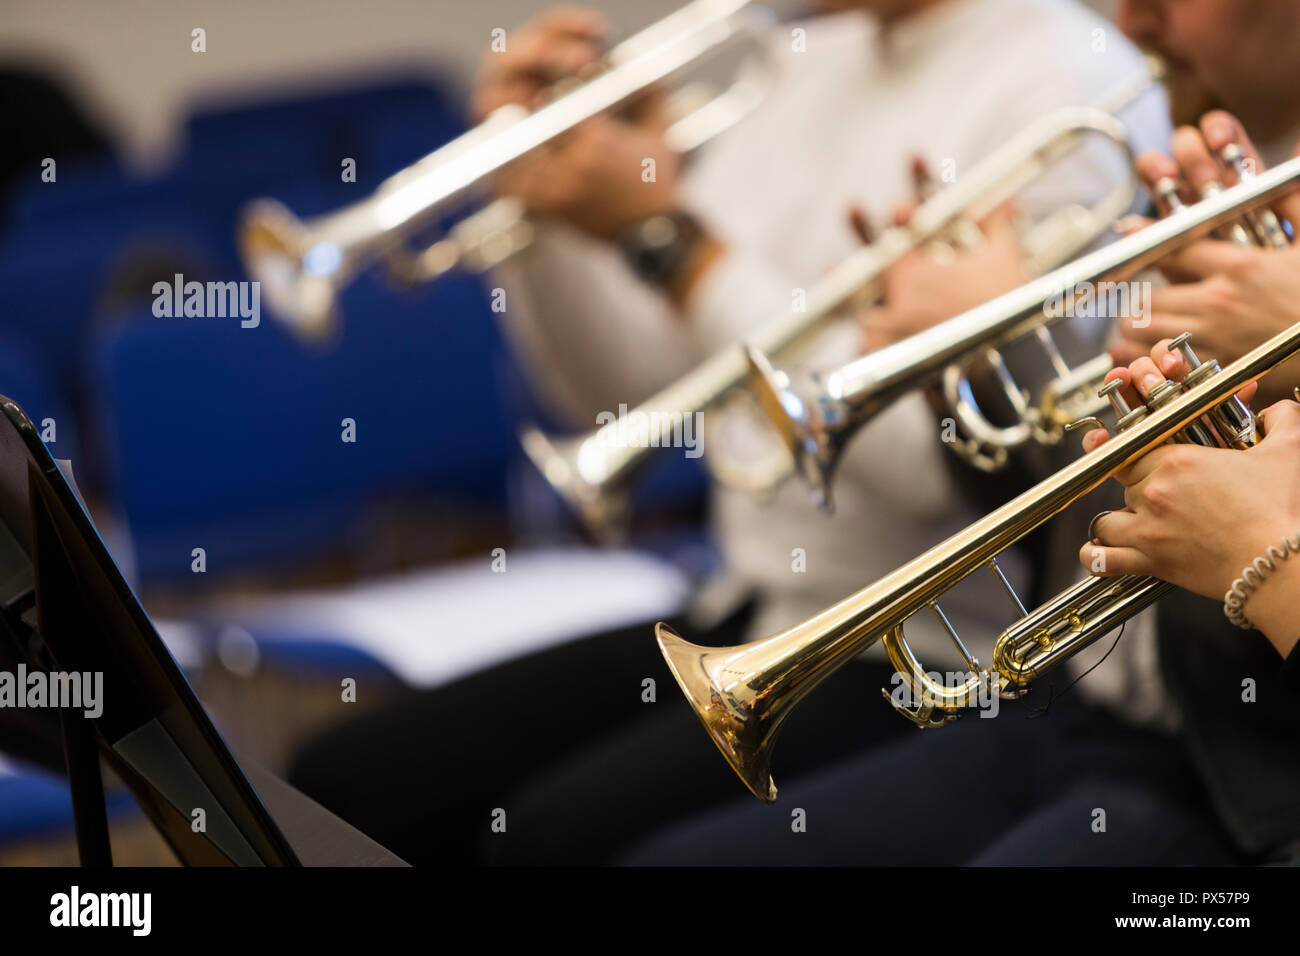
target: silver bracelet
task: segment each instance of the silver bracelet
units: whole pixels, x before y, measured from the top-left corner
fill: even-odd
[[[1264,555],[1255,559],[1250,566],[1243,569],[1242,576],[1235,580],[1225,597],[1224,612],[1230,622],[1237,627],[1243,629],[1251,629],[1254,625],[1244,616],[1244,605],[1249,596],[1258,588],[1268,573],[1277,570],[1277,562],[1284,560],[1292,553],[1300,553],[1300,533],[1292,537],[1282,537],[1282,547],[1270,546]]]

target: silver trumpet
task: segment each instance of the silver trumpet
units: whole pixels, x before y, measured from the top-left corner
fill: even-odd
[[[625,106],[656,85],[681,78],[688,69],[727,50],[740,48],[749,53],[728,89],[705,95],[698,83],[680,84],[669,97],[669,113],[677,118],[667,133],[668,146],[687,153],[741,120],[765,95],[774,77],[759,37],[774,19],[769,11],[746,0],[695,0],[611,49],[598,72],[565,92],[557,87],[548,103],[533,111],[520,106],[503,107],[469,131],[383,182],[371,196],[330,214],[302,221],[275,199],[254,200],[242,212],[238,238],[241,255],[251,276],[261,282],[270,309],[306,339],[325,340],[338,322],[337,296],[343,287],[366,268],[383,261],[394,279],[407,283],[431,280],[454,268],[485,271],[528,246],[534,233],[519,202],[508,197],[497,199],[451,228],[447,236],[418,252],[406,246],[452,205],[509,163],[558,138],[586,120]]]
[[[919,206],[908,225],[883,231],[876,242],[853,253],[809,290],[804,311],[780,313],[759,326],[744,346],[727,347],[634,410],[648,426],[648,438],[634,445],[620,440],[612,424],[572,438],[554,439],[533,427],[524,430],[520,440],[535,465],[597,540],[616,539],[625,514],[635,473],[659,448],[674,447],[673,430],[682,428],[683,417],[713,407],[733,389],[744,384],[760,355],[790,352],[852,305],[863,305],[880,298],[885,272],[914,249],[968,243],[980,220],[1043,175],[1090,136],[1101,136],[1122,151],[1129,169],[1133,160],[1124,126],[1114,115],[1098,108],[1068,108],[1049,115],[1011,139],[954,184]],[[1036,225],[1024,240],[1031,269],[1038,272],[1074,257],[1108,230],[1116,218],[1128,210],[1138,189],[1133,176],[1093,207],[1066,206]],[[784,453],[780,458],[739,469],[714,454],[705,456],[716,478],[734,486],[733,473],[747,471],[745,490],[756,491],[773,487],[790,474],[794,465]],[[772,400],[775,390],[759,388],[754,391],[761,404]],[[806,460],[801,448],[789,442],[796,464]],[[781,423],[779,409],[765,408],[769,416]]]
[[[1144,576],[1088,577],[1029,612],[1011,589],[996,564],[997,555],[1161,443],[1174,439],[1244,450],[1257,443],[1259,434],[1254,414],[1235,397],[1242,388],[1300,352],[1300,325],[1295,325],[1226,367],[1196,359],[1184,334],[1175,340],[1191,370],[1182,381],[1153,390],[1146,405],[1130,410],[1111,387],[1104,388],[1121,420],[1111,440],[885,577],[789,629],[747,645],[704,648],[687,642],[662,623],[656,630],[659,645],[679,685],[716,746],[753,794],[770,803],[777,794],[770,773],[771,750],[784,719],[821,682],[873,644],[882,642],[908,693],[903,700],[884,693],[904,716],[923,727],[941,727],[991,695],[1015,699],[1042,674],[1078,653],[1159,598],[1170,585]],[[867,356],[832,384],[837,393],[864,396],[860,410],[877,410],[924,378],[932,381],[944,367],[1025,333],[1042,322],[1043,309],[1060,288],[1132,275],[1179,248],[1253,213],[1266,212],[1270,203],[1300,186],[1300,157],[1174,213],[1153,225],[900,343]],[[903,628],[913,614],[931,611],[947,626],[938,601],[954,585],[983,568],[991,570],[1012,598],[1018,619],[997,637],[989,665],[980,664],[951,626],[948,633],[970,672],[956,684],[936,682],[909,647]]]
[[[969,313],[832,371],[817,373],[798,379],[773,365],[760,346],[747,347],[752,387],[762,407],[779,432],[820,506],[830,511],[832,479],[847,442],[882,409],[906,390],[938,384],[965,437],[956,442],[953,450],[977,467],[991,471],[1005,464],[1011,450],[1031,442],[1058,444],[1070,423],[1107,407],[1095,391],[1113,364],[1104,353],[1074,368],[1066,364],[1048,328],[1068,316],[1060,302],[1071,287],[1057,286],[1010,330],[1004,323],[973,324]],[[1180,223],[1187,222],[1191,209],[1202,215],[1243,202],[1245,209],[1212,230],[1198,230],[1197,235],[1213,234],[1237,243],[1276,247],[1290,244],[1279,220],[1268,207],[1255,208],[1240,189],[1207,188],[1200,203],[1189,207],[1179,200],[1177,182],[1162,179],[1152,190]],[[1013,378],[997,350],[1026,335],[1035,338],[1047,356],[1053,375],[1035,403]],[[965,371],[980,360],[990,367],[1016,419],[1013,425],[997,426],[984,416]],[[1112,285],[1139,270],[1128,263],[1116,274],[1107,263],[1119,263],[1126,247],[1118,242],[1108,254],[1085,258],[1078,265],[1098,263],[1098,272],[1078,284],[1104,279]],[[1223,167],[1235,169],[1243,186],[1258,180],[1241,165],[1238,147],[1228,146],[1218,158]],[[1036,292],[1046,288],[1040,284],[1025,287]]]

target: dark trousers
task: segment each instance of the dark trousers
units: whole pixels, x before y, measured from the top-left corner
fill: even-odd
[[[619,860],[630,865],[1223,865],[1243,862],[1208,805],[1203,789],[1177,739],[1131,726],[1108,713],[1074,702],[1061,702],[1040,719],[1026,719],[1024,710],[1007,709],[996,719],[966,719],[953,726],[894,741],[794,782],[771,807],[747,800],[705,812],[649,836]]]
[[[376,711],[325,732],[299,752],[288,775],[294,785],[411,863],[599,864],[659,826],[747,793],[704,733],[664,664],[648,624],[584,639],[509,662],[432,691],[408,694]],[[783,729],[773,762],[777,780],[790,779],[886,740],[917,732],[881,701],[880,688],[890,686],[888,666],[854,663],[829,679],[800,705]],[[709,644],[725,645],[740,642],[749,616],[743,613],[704,638]],[[654,679],[654,702],[644,700],[646,678]]]
[[[773,773],[781,793],[775,806],[762,805],[743,789],[679,694],[646,625],[588,638],[503,664],[433,691],[413,694],[324,734],[301,751],[289,775],[295,785],[411,863],[572,864],[948,864],[1239,863],[1209,807],[1178,739],[1136,728],[1069,695],[1036,720],[1031,704],[1006,702],[994,720],[970,716],[945,729],[919,731],[893,712],[879,694],[893,673],[887,665],[852,661],[802,701],[787,720],[775,749]],[[739,642],[746,620],[741,616],[707,638],[716,646]],[[644,700],[646,678],[654,680],[654,701]],[[793,829],[795,809],[802,810],[803,831]]]

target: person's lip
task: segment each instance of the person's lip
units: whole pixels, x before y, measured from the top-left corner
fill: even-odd
[[[1191,65],[1188,61],[1177,57],[1165,51],[1156,51],[1163,61],[1166,72],[1168,76],[1185,76],[1192,72]]]

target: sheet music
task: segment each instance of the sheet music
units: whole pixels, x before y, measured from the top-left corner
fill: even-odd
[[[242,611],[235,620],[257,640],[337,642],[367,652],[413,687],[434,687],[517,656],[610,629],[663,619],[686,608],[692,589],[686,574],[666,561],[643,552],[584,549],[507,550],[504,571],[494,571],[490,556],[453,566],[370,582],[349,589],[300,593]],[[649,625],[644,640],[654,639]]]

